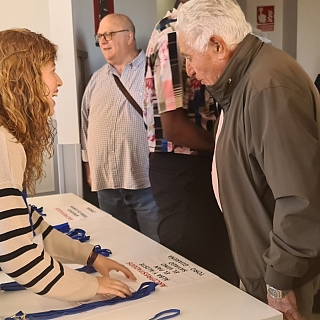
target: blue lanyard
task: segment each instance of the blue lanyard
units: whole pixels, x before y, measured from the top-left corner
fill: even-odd
[[[85,242],[90,239],[90,236],[87,236],[85,230],[79,228],[71,229],[68,223],[68,222],[53,226],[55,229],[67,235],[73,239],[78,240],[81,242]]]
[[[163,311],[156,314],[153,318],[149,319],[150,320],[164,320],[173,318],[181,314],[179,309],[168,309]],[[25,288],[17,283],[15,282],[10,282],[12,283],[7,283],[0,285],[0,290],[7,291],[11,291],[24,290]],[[16,319],[20,319],[19,316],[23,319],[25,318],[22,318],[24,314],[21,311],[16,314]],[[60,314],[60,310],[58,310],[59,312],[57,316],[58,317],[63,316]],[[28,316],[24,319],[28,319],[29,317],[33,315],[27,315]],[[42,319],[43,318],[31,318],[30,319],[38,319]],[[80,268],[76,270],[80,271]],[[48,319],[52,319],[54,318],[46,318]],[[88,267],[84,267],[82,268],[86,268]],[[92,269],[94,270],[93,273],[96,270]],[[142,284],[139,289],[140,290]],[[45,319],[47,319],[44,317],[43,319]],[[90,267],[93,268],[92,266]]]
[[[84,230],[79,228],[73,229],[71,230],[68,224],[69,223],[64,223],[64,224],[56,226],[55,228],[60,231],[71,237],[73,239],[78,240],[81,242],[85,242],[89,240],[91,236],[87,236],[85,231]],[[29,218],[30,224],[33,234],[33,236],[37,236],[34,230],[32,218],[32,213],[33,211],[37,211],[41,216],[46,216],[43,212],[43,207],[39,208],[33,205],[31,205],[31,210],[30,212],[29,207],[25,190],[24,188],[21,193],[26,206],[29,213]]]
[[[85,231],[84,230],[79,228],[74,228],[76,229],[72,229],[65,234],[75,240],[79,240],[80,242],[84,242],[90,239],[90,236],[87,236]]]
[[[71,228],[70,227],[68,222],[64,223],[57,225],[55,225],[52,227],[59,231],[63,233],[65,233],[69,232]]]
[[[163,320],[172,318],[177,316],[180,315],[180,310],[178,309],[167,309],[169,310],[165,310],[156,314],[153,318],[152,318],[148,320]]]
[[[25,189],[23,189],[21,193],[21,194],[26,205],[26,207],[29,213],[29,220],[32,232],[33,232],[33,236],[35,236],[36,235],[33,227],[32,214],[30,210],[29,211],[29,207],[28,205],[26,193]]]
[[[48,320],[57,318],[63,316],[81,313],[84,312],[95,309],[99,307],[117,304],[118,303],[135,300],[148,296],[151,292],[155,291],[156,284],[153,282],[143,282],[137,291],[132,293],[132,295],[125,298],[115,297],[111,299],[82,304],[78,306],[72,308],[34,313],[27,314],[21,311],[20,311],[13,316],[5,318],[5,320],[15,319],[36,320]]]

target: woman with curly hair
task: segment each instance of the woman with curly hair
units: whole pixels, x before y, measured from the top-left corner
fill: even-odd
[[[45,157],[53,155],[54,130],[51,117],[54,112],[55,101],[53,99],[58,93],[58,88],[63,84],[60,78],[55,72],[55,61],[57,57],[57,47],[40,34],[24,29],[11,29],[0,32],[0,190],[0,266],[4,272],[28,289],[40,295],[66,301],[82,301],[91,299],[98,293],[110,293],[122,297],[131,294],[129,288],[122,282],[108,277],[111,270],[122,271],[127,278],[136,279],[132,273],[124,266],[95,252],[93,245],[73,240],[46,223],[36,211],[32,212],[25,206],[21,191],[26,188],[33,196],[35,192],[35,181],[44,177],[43,165]],[[65,267],[62,263],[90,264],[103,276],[94,276]],[[42,239],[35,242],[35,238]]]

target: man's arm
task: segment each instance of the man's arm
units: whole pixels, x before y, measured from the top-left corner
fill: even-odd
[[[81,123],[80,134],[81,152],[82,160],[84,163],[85,168],[86,172],[86,176],[87,182],[91,189],[91,180],[90,169],[88,160],[87,147],[87,136],[89,121],[89,99],[88,97],[89,93],[89,89],[90,81],[88,85],[89,86],[87,86],[82,99],[81,110]]]
[[[186,112],[183,108],[179,108],[172,111],[161,113],[161,122],[165,139],[172,142],[176,145],[180,145],[186,147],[197,150],[210,150],[210,151],[214,149],[214,136],[212,132],[209,132],[203,129],[188,119]]]
[[[286,319],[304,319],[297,310],[296,299],[293,289],[294,281],[306,276],[316,264],[311,264],[319,255],[320,234],[316,226],[320,224],[319,207],[320,203],[318,194],[316,190],[320,190],[319,169],[319,150],[318,125],[314,116],[315,107],[303,97],[294,91],[290,91],[280,87],[267,89],[255,96],[250,112],[251,137],[255,148],[258,162],[263,170],[276,202],[270,239],[270,246],[262,256],[267,264],[265,278],[266,283],[273,288],[273,292],[288,291],[283,297],[276,298],[268,291],[268,304],[283,313]],[[287,95],[287,101],[283,100]]]
[[[173,30],[159,37],[158,44],[154,46],[156,49],[150,51],[149,56],[154,51],[158,52],[155,61],[148,60],[147,65],[147,70],[146,75],[149,93],[147,95],[147,110],[153,108],[155,101],[151,98],[153,95],[157,97],[158,111],[160,115],[164,138],[174,144],[196,150],[213,150],[214,146],[214,141],[213,134],[208,132],[202,128],[198,126],[187,117],[186,111],[183,107],[184,101],[183,92],[184,92],[182,79],[185,74],[180,64],[177,64],[176,60],[170,59],[170,57],[181,56],[177,42],[176,34]],[[180,77],[176,77],[179,73]]]
[[[87,182],[90,187],[92,186],[92,182],[91,178],[90,169],[89,162],[84,162],[84,164],[86,172],[86,176]]]

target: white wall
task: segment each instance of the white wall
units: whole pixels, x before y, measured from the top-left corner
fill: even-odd
[[[75,81],[75,63],[73,33],[72,20],[71,2],[64,0],[17,0],[13,1],[9,0],[0,0],[0,10],[1,14],[0,25],[0,30],[16,27],[23,27],[42,34],[58,45],[58,51],[57,72],[63,80],[64,84],[59,92],[55,109],[55,114],[58,124],[58,143],[62,144],[75,143],[79,143],[78,126],[78,117],[76,108],[77,100],[76,89],[74,85]]]
[[[59,93],[55,110],[55,114],[58,124],[58,143],[62,144],[75,143],[79,143],[78,129],[78,117],[76,108],[77,100],[76,89],[74,85],[75,81],[75,63],[73,33],[72,20],[71,1],[61,0],[13,0],[0,0],[0,10],[1,14],[0,25],[0,30],[16,27],[23,27],[42,34],[58,45],[59,49],[58,51],[57,72],[61,77],[64,83]],[[63,120],[68,119],[68,121]]]
[[[166,15],[167,11],[172,9],[176,1],[174,0],[157,0],[157,18],[158,22],[160,20]]]
[[[283,0],[283,37],[282,41],[283,49],[293,57],[296,59],[297,57],[297,27],[298,29],[297,20],[298,13],[297,8],[297,0]]]
[[[238,3],[242,9],[245,14],[247,11],[247,0],[237,0]]]
[[[36,32],[41,33],[48,38],[51,36],[49,22],[49,8],[48,1],[36,0],[20,1],[0,0],[0,10],[1,14],[0,25],[0,30],[12,28],[26,28]],[[44,179],[41,184],[37,184],[37,190],[44,192],[50,192],[56,189],[56,183],[53,158],[46,160],[46,171],[47,179]],[[32,7],[34,15],[26,14]],[[34,19],[36,15],[37,19]]]
[[[318,32],[320,29],[320,21],[319,17],[320,9],[320,0],[283,0],[283,5],[280,4],[281,11],[283,11],[283,35],[273,35],[267,34],[276,46],[282,48],[296,58],[309,75],[313,81],[320,72],[320,42],[318,39]],[[250,23],[254,24],[255,22],[253,17],[255,9],[257,5],[279,5],[280,0],[237,0],[245,13],[247,18]],[[294,14],[295,10],[298,14]]]
[[[308,73],[312,80],[315,80],[316,76],[320,73],[320,39],[319,41],[320,21],[319,17],[320,9],[320,0],[298,0],[297,41],[297,60]]]
[[[136,28],[136,36],[138,47],[145,50],[147,46],[150,36],[155,25],[157,21],[157,4],[156,0],[114,0],[114,9],[115,13],[119,13],[124,14],[130,17],[134,24]]]
[[[79,133],[78,102],[77,89],[75,85],[76,81],[76,61],[74,37],[73,27],[72,8],[71,0],[48,0],[49,4],[49,11],[50,15],[49,24],[51,32],[51,40],[58,45],[58,49],[57,72],[63,81],[63,85],[59,91],[59,95],[55,109],[55,113],[57,121],[58,139],[58,144],[75,144],[79,143]]]
[[[26,28],[36,32],[41,32],[45,37],[50,37],[49,16],[49,6],[47,0],[29,0],[25,1],[21,0],[0,0],[0,10],[1,14],[0,23],[0,30],[18,27],[21,28]]]
[[[93,72],[100,68],[104,63],[105,65],[105,60],[101,52],[100,48],[95,45],[95,41],[94,37],[95,31],[94,19],[93,4],[93,0],[72,0],[73,19],[74,29],[74,33],[76,49],[88,52],[88,58],[85,64],[85,83],[87,83],[89,79]]]
[[[274,6],[275,11],[274,18],[274,31],[265,32],[268,37],[272,42],[273,45],[289,53],[292,57],[296,59],[297,30],[297,0],[246,0],[246,2],[243,0],[241,5],[239,1],[240,6],[244,5],[243,11],[245,12],[248,22],[255,28],[257,28],[257,7],[262,6]]]
[[[272,41],[273,45],[283,50],[283,0],[247,0],[246,6],[247,10],[246,13],[246,17],[248,21],[253,27],[257,28],[257,6],[267,6],[271,5],[275,7],[274,26],[274,32],[265,32],[270,40]]]
[[[58,147],[56,151],[59,160],[58,165],[58,172],[63,172],[62,164],[70,162],[74,164],[59,180],[60,190],[56,190],[56,186],[55,175],[52,169],[55,165],[52,160],[48,161],[45,169],[47,173],[47,178],[37,188],[37,193],[42,192],[56,192],[58,191],[73,192],[81,197],[82,191],[82,185],[80,172],[81,168],[76,159],[80,157],[79,144],[79,133],[78,100],[76,86],[75,63],[76,59],[75,54],[71,0],[17,0],[13,1],[9,0],[0,0],[0,10],[1,14],[0,25],[0,30],[15,27],[25,27],[42,34],[58,45],[58,49],[57,72],[63,80],[64,84],[59,91],[59,96],[56,100],[55,114],[55,118],[57,122],[57,141]],[[64,150],[78,150],[78,155],[74,154],[74,158],[65,159]],[[66,182],[68,182],[68,188],[66,188]]]

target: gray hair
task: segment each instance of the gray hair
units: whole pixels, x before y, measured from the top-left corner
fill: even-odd
[[[214,35],[221,37],[225,42],[229,49],[233,49],[236,46],[252,31],[252,27],[246,20],[243,12],[238,4],[235,0],[190,0],[184,4],[179,11],[177,19],[177,32],[181,31],[184,33],[186,42],[189,46],[198,51],[203,52],[207,50],[208,43],[211,36]]]

